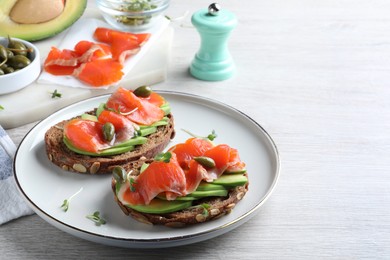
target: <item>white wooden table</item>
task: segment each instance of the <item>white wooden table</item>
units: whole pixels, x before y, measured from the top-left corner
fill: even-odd
[[[319,1],[305,0],[243,1],[226,0],[219,3],[236,14],[240,21],[229,42],[230,50],[238,68],[235,78],[220,82],[206,82],[193,79],[188,72],[188,67],[199,46],[199,37],[187,18],[182,26],[178,23],[173,24],[175,31],[172,58],[167,81],[154,88],[191,93],[220,100],[244,112],[263,126],[274,139],[281,155],[282,171],[276,190],[254,218],[233,231],[214,239],[182,247],[150,250],[125,249],[104,246],[76,238],[53,227],[35,215],[18,219],[0,227],[0,259],[104,259],[108,258],[163,259],[390,259],[390,15],[390,2],[385,0],[329,0]],[[173,0],[167,15],[177,17],[187,11],[191,14],[200,8],[207,7],[210,2]],[[34,123],[8,130],[12,139],[18,144]],[[91,1],[88,8],[94,8]]]

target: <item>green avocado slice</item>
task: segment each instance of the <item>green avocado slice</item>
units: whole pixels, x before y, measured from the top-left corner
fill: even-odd
[[[12,9],[18,0],[2,0],[0,6],[0,36],[8,37],[6,36],[14,37],[30,41],[35,41],[51,37],[63,31],[69,27],[81,17],[85,10],[87,5],[87,0],[66,0],[64,9],[60,15],[53,19],[46,22],[35,24],[20,24],[15,22],[10,19],[9,15]],[[39,6],[36,8],[44,8],[44,6]]]
[[[242,174],[230,174],[226,175],[224,174],[217,179],[212,182],[212,184],[216,184],[225,186],[226,187],[242,186],[248,182],[248,180],[246,176]]]
[[[160,214],[162,214],[174,212],[190,207],[193,203],[190,201],[181,201],[177,200],[173,201],[162,200],[157,198],[155,198],[147,205],[131,205],[127,204],[126,206],[137,211],[145,213]]]

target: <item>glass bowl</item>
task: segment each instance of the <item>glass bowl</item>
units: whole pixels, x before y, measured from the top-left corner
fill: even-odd
[[[120,30],[134,32],[144,31],[150,28],[161,18],[163,13],[169,7],[169,0],[96,0],[96,4],[105,20],[113,27]]]

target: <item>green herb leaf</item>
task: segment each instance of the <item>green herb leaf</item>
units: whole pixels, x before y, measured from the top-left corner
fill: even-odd
[[[206,203],[202,203],[204,204],[198,205],[204,208],[203,209],[202,215],[206,217],[209,215],[208,209],[210,208],[210,205]]]
[[[196,138],[201,138],[207,140],[213,141],[217,136],[217,135],[215,131],[216,130],[212,130],[212,133],[205,137],[197,135],[194,134],[187,130],[183,129],[182,129],[183,131],[192,136]]]
[[[155,161],[159,161],[167,163],[169,163],[172,156],[171,152],[168,152],[164,153],[160,153],[156,155],[154,159]]]
[[[136,187],[135,189],[134,184],[136,184],[136,182],[134,178],[131,178],[129,179],[130,187],[131,192],[135,192],[136,191]]]
[[[100,213],[99,211],[95,211],[92,215],[88,215],[85,217],[93,221],[98,226],[106,224],[106,221],[102,218],[100,217]]]
[[[67,199],[64,200],[62,205],[59,207],[65,212],[67,212],[68,211],[71,199],[77,195],[77,194],[81,192],[83,188],[80,188],[77,192]]]
[[[213,141],[217,136],[215,130],[212,130],[212,133],[207,136],[207,138],[211,141]]]
[[[0,110],[4,110],[4,107],[0,105]]]
[[[52,94],[51,98],[61,98],[62,96],[63,95],[56,90],[58,89],[55,89],[54,92],[50,93]]]
[[[61,204],[61,209],[63,209],[63,212],[64,210],[66,213],[69,208],[69,200],[65,199],[63,202],[62,206]]]

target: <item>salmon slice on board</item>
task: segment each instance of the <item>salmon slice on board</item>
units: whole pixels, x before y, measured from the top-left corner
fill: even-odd
[[[67,49],[61,50],[55,47],[52,47],[44,63],[44,69],[49,73],[55,75],[71,75],[76,68],[80,65],[78,61],[79,56],[80,55],[75,52],[71,50]]]
[[[96,60],[88,62],[81,64],[79,68],[74,71],[73,75],[80,80],[90,85],[95,86],[103,86],[112,84],[120,80],[124,74],[122,71],[123,66],[118,62],[111,59],[105,59],[101,60]]]

